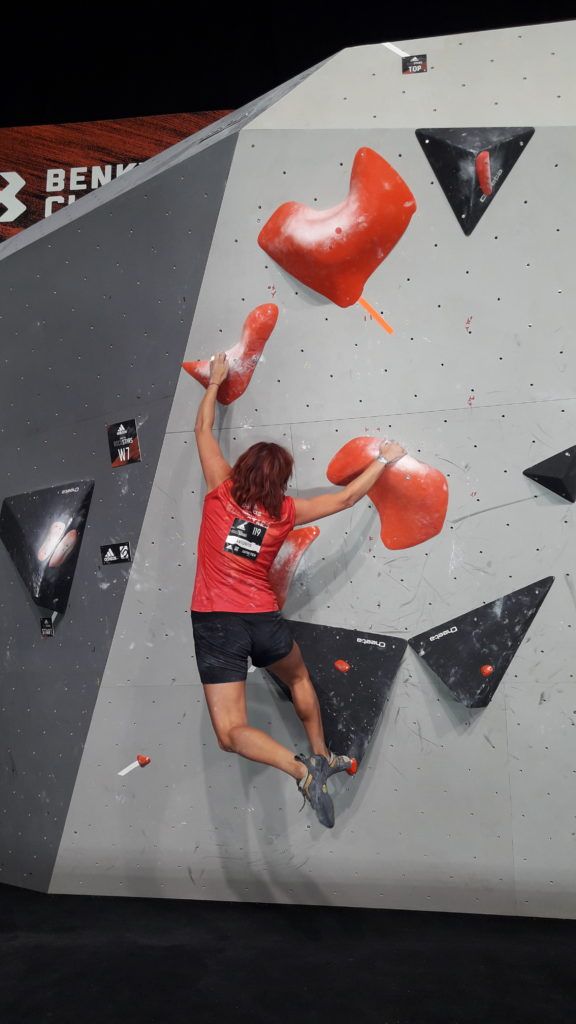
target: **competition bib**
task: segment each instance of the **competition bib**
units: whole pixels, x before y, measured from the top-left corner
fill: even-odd
[[[225,551],[254,561],[258,556],[266,533],[267,527],[239,518],[235,518],[229,530],[224,546]]]

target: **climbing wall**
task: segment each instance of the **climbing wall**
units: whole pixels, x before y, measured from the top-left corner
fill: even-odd
[[[34,347],[34,323],[47,319],[41,339],[53,349],[57,336],[42,305],[68,280],[66,301],[83,312],[84,331],[66,334],[65,353],[78,363],[69,381],[79,395],[68,423],[81,421],[81,401],[92,402],[94,373],[114,370],[103,343],[96,351],[87,332],[112,287],[119,296],[135,272],[120,250],[135,230],[142,250],[158,249],[145,212],[153,182],[174,215],[161,242],[167,258],[184,212],[188,249],[178,249],[173,289],[165,277],[119,304],[124,372],[116,397],[90,409],[91,459],[82,444],[65,473],[39,456],[55,446],[42,422],[4,497],[79,478],[96,480],[68,610],[52,637],[40,637],[37,615],[6,550],[2,564],[19,601],[4,602],[3,647],[13,667],[5,714],[13,732],[14,766],[6,772],[3,879],[61,892],[335,904],[576,917],[572,800],[576,605],[575,508],[569,467],[576,441],[571,272],[576,224],[571,194],[576,141],[572,56],[576,33],[572,23],[348,49],[235,121],[224,140],[180,147],[138,168],[141,179],[107,186],[80,211],[61,212],[51,231],[31,229],[6,256],[20,354]],[[244,393],[219,409],[219,442],[230,461],[256,440],[276,440],[295,454],[293,493],[308,497],[358,471],[362,455],[386,436],[400,439],[411,459],[387,470],[389,483],[353,508],[321,522],[290,588],[283,612],[313,647],[310,663],[334,725],[337,706],[363,735],[358,775],[333,781],[337,826],[327,833],[300,804],[293,780],[220,751],[212,733],[196,669],[188,610],[204,489],[192,430],[202,385],[177,367],[238,344],[246,319],[256,307],[274,304],[279,313]],[[291,705],[267,674],[252,670],[247,685],[251,720],[297,751],[303,739]],[[156,448],[127,385],[133,353],[146,353],[144,378],[165,411]],[[138,418],[142,462],[112,470],[105,425]],[[101,543],[131,539],[134,563],[119,570],[97,566]],[[162,291],[178,322],[155,320],[157,348],[148,348],[145,323]],[[188,178],[201,158],[208,171],[220,158],[220,195]],[[216,205],[204,258],[196,257],[195,217]],[[338,262],[341,240],[364,271],[355,292]],[[77,702],[82,724],[70,738],[59,690]],[[35,723],[50,736],[31,775]],[[88,264],[99,245],[105,251],[109,285]],[[362,217],[388,246],[353,238]],[[183,292],[188,258],[198,270],[195,296]],[[27,433],[23,391],[9,424]],[[407,57],[424,54],[427,70],[402,73]],[[357,160],[365,182],[345,204]],[[278,224],[295,235],[291,254],[278,242]],[[21,297],[22,281],[32,282],[29,313]],[[381,209],[370,199],[379,188],[391,196]],[[53,382],[49,407],[57,411],[61,386]],[[59,779],[51,798],[41,769]],[[69,431],[60,436],[58,458],[68,454]],[[57,773],[58,752],[68,759],[67,775]],[[140,511],[120,516],[129,495]],[[34,675],[24,652],[33,637]],[[84,352],[93,360],[93,375],[83,373]],[[34,281],[41,260],[45,295]],[[77,701],[89,679],[90,700]],[[76,257],[66,246],[82,237]],[[537,467],[554,456],[554,470]]]

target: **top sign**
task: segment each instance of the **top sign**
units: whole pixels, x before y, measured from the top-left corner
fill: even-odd
[[[424,54],[402,57],[402,70],[403,74],[413,74],[425,72],[427,71],[427,55]]]

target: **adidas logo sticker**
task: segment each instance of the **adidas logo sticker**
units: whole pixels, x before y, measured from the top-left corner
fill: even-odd
[[[104,561],[115,561],[116,557],[114,553],[110,547],[104,556]]]
[[[122,436],[126,434],[127,430],[122,423],[120,425],[117,431],[117,436]]]

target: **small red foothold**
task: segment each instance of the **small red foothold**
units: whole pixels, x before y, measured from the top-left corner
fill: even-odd
[[[138,754],[136,759],[137,759],[139,765],[143,767],[151,763],[151,758],[144,755]]]
[[[341,672],[346,673],[350,670],[351,665],[342,659],[338,659],[334,661],[334,666],[337,670]]]
[[[356,774],[358,770],[358,762],[356,758],[352,758],[351,763],[348,769],[346,769],[348,775],[352,776]]]
[[[494,670],[494,666],[487,664],[480,666],[480,672],[482,676],[487,677],[493,674]]]

